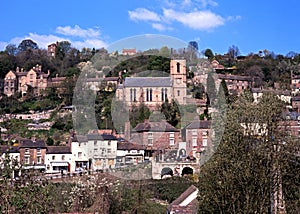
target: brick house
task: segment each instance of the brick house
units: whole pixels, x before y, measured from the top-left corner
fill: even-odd
[[[178,144],[180,133],[180,131],[164,120],[159,122],[150,122],[149,120],[145,120],[145,122],[141,123],[140,123],[132,130],[131,135],[131,141],[134,142],[138,143],[141,145],[145,146],[148,151],[162,150],[170,148],[174,149],[178,148]],[[148,155],[150,154],[145,154]]]
[[[205,120],[194,120],[189,124],[185,127],[183,128],[182,133],[183,139],[186,143],[186,154],[190,156],[194,156],[195,157],[197,152],[200,152],[208,146],[210,142],[211,130],[211,121]]]
[[[218,77],[220,81],[225,80],[228,90],[229,93],[231,94],[235,94],[239,95],[239,94],[243,93],[244,90],[249,89],[252,87],[252,79],[250,76],[246,76],[227,74],[218,74]]]
[[[20,162],[23,166],[23,168],[27,169],[31,169],[31,168],[35,169],[39,169],[43,171],[46,170],[46,166],[45,162],[46,152],[47,148],[45,142],[42,140],[32,141],[34,140],[24,139],[26,140],[21,140],[19,146],[20,158]]]
[[[49,45],[48,46],[47,52],[48,56],[55,57],[56,50],[57,46],[58,43],[53,43]]]
[[[50,72],[46,73],[42,72],[42,67],[39,65],[37,65],[28,71],[23,71],[23,69],[19,69],[19,67],[17,67],[16,71],[10,71],[5,75],[4,82],[4,92],[7,96],[11,96],[15,94],[16,92],[20,92],[24,97],[30,90],[34,96],[38,96],[42,94],[40,93],[47,88],[48,78],[50,74]]]
[[[136,48],[132,48],[134,49],[122,49],[122,55],[127,55],[132,56],[136,54],[137,52],[136,53]]]

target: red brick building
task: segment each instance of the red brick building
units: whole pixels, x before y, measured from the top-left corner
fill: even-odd
[[[20,162],[24,167],[26,169],[31,169],[29,168],[44,170],[46,169],[45,158],[47,148],[45,142],[42,140],[32,141],[34,140],[25,139],[27,140],[21,140],[19,146],[20,158]]]
[[[200,152],[208,146],[210,142],[211,128],[210,130],[211,123],[210,121],[204,120],[195,120],[186,126],[183,130],[183,139],[186,143],[186,149],[187,155],[194,156],[195,156],[197,152]]]
[[[132,140],[132,141],[140,144],[147,147],[147,150],[161,150],[169,148],[178,148],[178,141],[180,133],[180,131],[165,121],[155,122],[151,122],[147,120],[143,123],[140,123],[133,129],[131,134]]]

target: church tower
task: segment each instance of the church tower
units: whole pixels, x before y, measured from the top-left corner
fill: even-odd
[[[173,98],[180,104],[186,104],[186,60],[184,59],[171,59],[170,66],[170,74],[172,82],[173,90]]]

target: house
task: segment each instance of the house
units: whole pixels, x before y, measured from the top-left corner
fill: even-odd
[[[292,97],[291,100],[293,110],[298,112],[299,114],[300,112],[300,96],[294,96],[296,97]]]
[[[28,71],[23,71],[23,69],[19,69],[19,67],[17,67],[16,71],[10,71],[5,75],[4,82],[4,92],[7,96],[11,96],[15,94],[16,92],[20,92],[24,97],[27,93],[31,93],[34,96],[40,96],[43,90],[47,89],[47,80],[50,75],[50,74],[49,70],[47,73],[42,72],[42,67],[39,65],[37,65]]]
[[[117,139],[115,136],[108,134],[88,134],[87,137],[87,143],[89,147],[90,151],[89,155],[90,161],[90,168],[93,170],[102,170],[110,168],[115,168],[117,152]]]
[[[159,122],[152,122],[148,120],[146,120],[142,123],[140,123],[132,130],[131,135],[131,141],[139,144],[145,147],[149,151],[147,152],[146,150],[147,156],[151,155],[148,152],[150,151],[159,150],[163,150],[168,148],[172,148],[173,149],[178,148],[178,143],[179,139],[180,131],[164,120],[163,120]]]
[[[122,55],[127,55],[132,56],[136,54],[137,52],[136,53],[136,48],[130,49],[124,49],[123,47],[122,51]]]
[[[211,121],[205,120],[200,120],[196,119],[189,124],[185,127],[182,130],[183,141],[186,142],[186,152],[187,156],[189,156],[196,157],[196,153],[201,152],[210,144],[210,139],[212,134],[211,127]]]
[[[82,135],[77,135],[75,134],[71,136],[68,143],[71,148],[72,155],[72,159],[70,169],[71,172],[77,171],[80,169],[90,169],[90,161],[88,160],[92,159],[92,153],[91,155],[92,149],[93,148],[90,148],[87,141],[87,137]]]
[[[167,207],[167,214],[197,214],[198,208],[198,203],[197,198],[199,189],[193,185],[192,185],[185,191]]]
[[[299,95],[300,89],[300,75],[292,75],[291,80],[291,88],[293,96]]]
[[[46,172],[49,173],[59,173],[62,171],[66,172],[70,172],[71,167],[72,155],[71,150],[69,146],[47,146],[46,157],[45,155]]]
[[[20,158],[20,162],[22,165],[24,169],[38,169],[42,171],[46,171],[46,166],[45,162],[46,152],[47,148],[45,142],[42,140],[38,140],[22,139],[24,140],[20,140],[19,146]]]
[[[117,152],[116,163],[116,167],[121,167],[123,166],[136,164],[143,163],[144,161],[144,151],[145,147],[139,144],[133,143],[130,142],[123,139],[119,139],[117,143]]]
[[[55,57],[56,50],[58,43],[57,41],[57,43],[53,43],[48,45],[48,47],[47,52],[48,56]]]
[[[133,106],[137,106],[142,103],[151,109],[155,109],[159,105],[163,103],[167,100],[171,101],[172,99],[176,100],[180,104],[186,104],[186,61],[181,59],[172,59],[170,62],[170,77],[125,77],[123,84],[119,84],[116,93],[116,98],[121,101],[125,103],[129,108]]]
[[[19,147],[17,146],[13,146],[1,145],[0,148],[0,173],[2,173],[2,170],[4,166],[4,161],[6,158],[6,154],[10,155],[8,156],[10,160],[10,166],[13,168],[12,173],[12,177],[14,178],[20,176],[20,170],[21,166],[20,161],[20,156]]]
[[[244,90],[249,89],[252,87],[252,81],[253,83],[252,77],[248,76],[235,75],[229,74],[218,74],[218,78],[220,81],[225,80],[228,90],[229,93],[238,95],[242,93],[243,93]]]

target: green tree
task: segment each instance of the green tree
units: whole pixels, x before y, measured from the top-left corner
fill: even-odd
[[[214,55],[211,49],[206,49],[204,53],[204,55],[209,59],[207,60],[212,60],[214,57]]]
[[[38,49],[38,47],[37,43],[33,41],[30,39],[24,39],[26,40],[22,40],[20,44],[18,46],[18,50],[19,52],[26,51],[29,49],[35,50],[33,49]]]
[[[285,177],[287,167],[291,166],[291,160],[296,158],[295,152],[300,148],[285,131],[282,121],[281,115],[284,105],[275,95],[265,95],[259,104],[254,104],[250,96],[244,94],[230,106],[228,113],[226,127],[221,143],[211,159],[203,165],[199,177],[199,205],[200,209],[199,213],[270,213],[274,206],[274,201],[280,202],[280,195],[276,193],[286,192],[284,186],[289,184],[293,184],[292,189],[299,188],[299,184],[293,181],[298,175],[289,173],[289,178]],[[299,200],[299,195],[294,194],[293,202],[286,200],[286,207],[292,206],[295,207],[295,200]]]
[[[180,111],[178,106],[175,100],[171,100],[171,102],[170,103],[167,99],[161,106],[161,108],[160,110],[164,115],[166,119],[166,121],[175,127],[179,127],[181,118]]]

